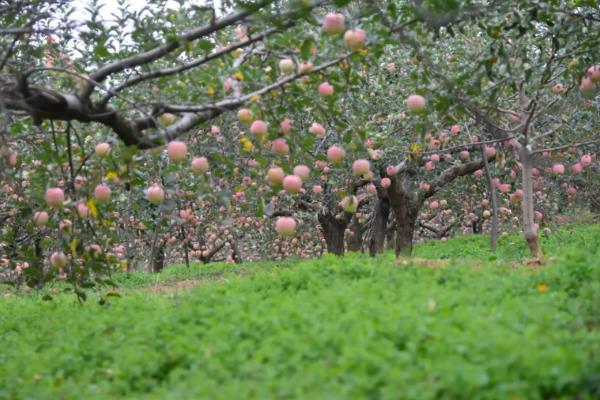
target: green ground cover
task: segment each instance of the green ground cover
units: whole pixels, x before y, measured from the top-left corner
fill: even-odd
[[[589,225],[562,229],[543,240],[545,252],[555,260],[542,267],[519,262],[527,253],[520,236],[502,237],[498,253],[490,254],[486,237],[466,236],[443,242],[432,242],[416,246],[416,262],[397,262],[390,253],[374,259],[359,254],[338,258],[327,256],[317,260],[242,265],[172,266],[159,275],[135,274],[117,276],[120,297],[112,296],[101,306],[94,295],[81,306],[73,294],[55,294],[49,302],[40,294],[2,296],[0,303],[0,399],[88,399],[103,398],[185,399],[196,398],[223,399],[524,399],[596,399],[600,397],[600,225]],[[185,279],[198,285],[180,290],[151,291],[152,287],[177,283]],[[448,259],[428,263],[421,259]]]

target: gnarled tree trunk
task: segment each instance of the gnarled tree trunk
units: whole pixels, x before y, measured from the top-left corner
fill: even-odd
[[[389,194],[391,206],[394,212],[396,229],[396,241],[395,250],[396,256],[404,255],[409,257],[412,253],[413,241],[413,237],[420,204],[419,200],[400,190],[397,190]]]
[[[334,215],[322,213],[318,213],[318,220],[322,228],[324,238],[326,242],[327,250],[330,253],[340,256],[344,255],[345,246],[344,243],[344,233],[349,221],[346,218],[338,219]]]
[[[349,228],[352,233],[349,237],[347,241],[347,250],[351,252],[361,252],[363,243],[362,227],[356,218],[353,218],[352,222],[349,226]]]
[[[387,231],[387,226],[389,217],[390,209],[389,199],[385,198],[379,198],[376,204],[374,214],[375,212],[371,235],[368,245],[370,255],[373,256],[384,251]]]

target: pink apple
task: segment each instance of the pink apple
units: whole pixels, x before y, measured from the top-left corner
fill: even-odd
[[[340,164],[343,160],[345,156],[346,153],[344,149],[336,145],[333,145],[328,149],[327,153],[327,157],[330,162],[334,164]]]
[[[294,72],[295,68],[294,62],[291,58],[286,58],[281,60],[280,59],[279,66],[280,69],[283,74],[290,74]]]
[[[299,177],[295,175],[288,175],[284,177],[283,182],[283,187],[286,192],[294,194],[300,192],[302,185],[302,179]]]
[[[310,175],[310,168],[305,165],[296,165],[293,170],[293,174],[299,177],[304,181],[308,180]]]
[[[199,175],[207,172],[209,168],[209,164],[207,158],[205,157],[196,157],[192,160],[191,167],[193,173]]]
[[[282,156],[289,154],[289,147],[285,139],[283,138],[279,138],[275,140],[274,140],[272,144],[272,150],[275,155]]]
[[[86,204],[82,202],[79,202],[76,207],[76,209],[77,213],[80,218],[85,218],[88,216],[89,210]]]
[[[507,193],[509,192],[511,188],[510,184],[500,184],[499,183],[498,188],[502,193]]]
[[[570,168],[573,173],[577,174],[582,172],[583,168],[582,164],[578,162],[579,163],[572,164]]]
[[[238,111],[238,118],[240,122],[247,123],[245,124],[250,123],[253,119],[253,113],[251,110],[243,108]]]
[[[147,189],[147,193],[146,197],[149,202],[156,205],[160,204],[163,200],[164,200],[165,196],[164,190],[159,186],[160,185],[154,184]]]
[[[596,87],[595,83],[594,82],[591,78],[587,77],[586,77],[581,80],[580,86],[580,90],[583,95],[590,95],[595,91]]]
[[[354,175],[359,176],[366,174],[370,169],[370,164],[368,160],[363,159],[359,159],[353,162],[352,168]]]
[[[559,175],[564,174],[565,170],[565,168],[563,164],[557,163],[552,166],[552,172],[557,175]]]
[[[325,128],[321,125],[317,123],[313,123],[309,129],[309,132],[313,134],[315,134],[319,137],[322,138],[325,136],[326,132]]]
[[[289,118],[285,118],[280,124],[279,130],[281,134],[287,135],[290,133],[291,133],[293,126],[292,127],[293,122]]]
[[[256,120],[251,124],[250,128],[250,132],[255,135],[257,135],[264,138],[268,133],[268,129],[267,125],[264,121],[260,120]]]
[[[35,225],[39,227],[44,226],[48,223],[49,217],[48,213],[45,211],[38,211],[34,213],[33,218]]]
[[[381,185],[383,188],[387,188],[391,186],[391,179],[387,177],[385,177],[381,179]]]
[[[276,167],[272,167],[274,168],[270,168],[267,174],[267,182],[272,186],[282,183],[284,178],[284,172],[282,168]]]
[[[584,155],[583,155],[580,160],[582,166],[585,167],[591,165],[592,161],[592,157],[588,154]]]
[[[60,252],[54,252],[50,257],[50,265],[56,268],[64,268],[67,264],[68,260],[64,253]]]
[[[309,73],[313,70],[313,66],[312,62],[308,61],[309,62],[302,62],[299,67],[300,72],[304,74],[308,74]]]
[[[588,68],[587,73],[588,78],[589,78],[593,81],[591,82],[596,82],[600,81],[600,65],[593,65]]]
[[[420,112],[424,110],[425,108],[426,103],[425,98],[419,95],[410,95],[407,99],[406,103],[407,107],[410,112]]]
[[[100,143],[95,146],[95,155],[98,157],[103,157],[107,156],[110,151],[111,147],[109,143],[103,142],[104,143]]]
[[[296,231],[296,222],[294,218],[288,217],[278,217],[275,224],[275,229],[278,234],[285,237],[290,237],[295,235]]]
[[[111,189],[107,186],[103,184],[100,184],[95,187],[94,192],[94,197],[98,203],[104,203],[108,201],[110,199],[111,195]]]
[[[181,161],[186,158],[187,150],[187,144],[181,141],[175,140],[168,143],[167,150],[168,155],[169,159],[176,162]]]
[[[48,206],[56,208],[61,208],[64,202],[64,191],[59,188],[48,188],[45,194],[45,200]]]
[[[331,85],[327,82],[322,82],[319,86],[318,91],[320,96],[323,97],[328,97],[333,95],[334,93],[334,89],[332,85]]]
[[[496,152],[495,148],[490,146],[485,146],[484,152],[486,156],[487,157],[489,158],[495,156]]]
[[[340,33],[344,31],[345,22],[345,18],[343,14],[339,13],[327,13],[324,18],[323,23],[323,28],[326,33],[332,34],[336,34]]]
[[[365,46],[366,39],[366,35],[365,31],[359,28],[349,30],[344,33],[344,42],[346,47],[353,51],[361,49]]]

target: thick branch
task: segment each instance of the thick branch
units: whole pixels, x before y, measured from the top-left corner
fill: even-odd
[[[101,82],[112,74],[120,72],[126,69],[149,63],[161,58],[179,48],[183,42],[189,42],[204,37],[228,26],[232,25],[241,21],[273,0],[263,0],[251,9],[246,10],[235,13],[212,23],[208,26],[201,27],[182,34],[179,40],[163,44],[151,50],[134,55],[125,59],[113,62],[102,67],[91,75],[91,79]],[[94,87],[91,83],[85,85],[80,94],[80,98],[84,99],[88,99],[92,92]]]
[[[112,90],[112,92],[116,93],[133,86],[141,82],[157,78],[176,74],[198,67],[211,61],[217,59],[238,49],[243,48],[253,43],[260,41],[273,34],[282,30],[273,28],[265,31],[249,39],[215,52],[205,57],[180,66],[166,69],[162,69],[143,74],[126,81]],[[103,108],[114,95],[113,93],[108,93],[98,103],[99,108]],[[291,26],[294,23],[290,22],[285,27]]]
[[[464,164],[454,166],[447,169],[436,179],[430,183],[430,188],[422,194],[422,200],[432,196],[443,187],[459,177],[471,174],[485,166],[484,159],[479,160],[475,160]],[[495,159],[495,156],[488,158],[490,161]]]

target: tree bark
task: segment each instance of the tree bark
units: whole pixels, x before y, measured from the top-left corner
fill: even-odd
[[[397,212],[396,223],[396,245],[395,252],[397,257],[402,255],[407,256],[412,256],[413,238],[416,220],[416,213],[413,215],[406,207],[407,212],[402,218]]]
[[[375,255],[383,252],[385,247],[385,243],[387,231],[387,227],[390,210],[389,200],[386,198],[379,198],[375,207],[375,219],[372,228],[372,232],[369,243],[369,250],[370,256],[374,257]]]
[[[539,241],[538,233],[534,225],[533,185],[532,180],[533,157],[531,153],[525,145],[519,151],[522,165],[522,177],[523,188],[522,209],[523,229],[524,235],[529,247],[532,257],[537,258],[541,257],[542,253]]]
[[[412,254],[413,238],[418,213],[420,206],[420,202],[416,195],[412,196],[399,188],[396,187],[395,190],[388,192],[391,206],[394,212],[396,229],[396,241],[395,250],[396,256],[402,255],[409,256]]]
[[[492,251],[495,252],[497,248],[498,226],[498,205],[496,193],[496,190],[493,184],[492,179],[489,163],[485,154],[483,146],[481,147],[482,158],[484,162],[484,168],[486,177],[486,181],[488,193],[491,200],[492,210],[492,220],[490,237],[491,247]]]
[[[345,246],[344,245],[344,232],[348,224],[347,219],[343,218],[339,220],[335,218],[335,215],[319,213],[318,216],[318,220],[323,230],[323,235],[325,239],[328,252],[340,256],[344,255]]]
[[[362,229],[361,225],[355,217],[349,227],[353,235],[349,237],[347,241],[347,250],[351,252],[359,252],[362,250],[363,240]]]
[[[159,244],[155,249],[154,254],[152,254],[151,263],[151,268],[152,272],[157,273],[161,272],[164,267],[165,257],[164,248],[164,244]]]

